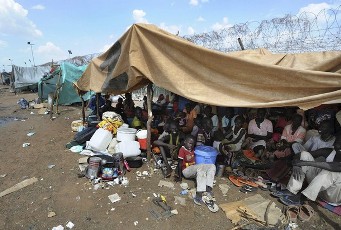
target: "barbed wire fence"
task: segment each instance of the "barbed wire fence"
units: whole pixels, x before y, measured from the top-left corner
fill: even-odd
[[[184,36],[184,38],[196,44],[207,48],[224,52],[232,52],[242,50],[237,38],[240,38],[245,49],[251,49],[264,48],[269,50],[274,53],[296,53],[320,51],[332,51],[341,50],[341,4],[337,8],[321,10],[318,14],[308,12],[304,12],[298,15],[287,15],[281,18],[274,18],[270,20],[264,20],[260,22],[255,21],[238,24],[228,28],[217,31],[213,31],[206,33],[197,34],[189,36]]]

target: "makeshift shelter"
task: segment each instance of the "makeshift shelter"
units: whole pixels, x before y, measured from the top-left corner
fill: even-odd
[[[13,77],[11,79],[11,84],[14,88],[15,89],[26,87],[34,85],[37,85],[41,78],[45,75],[50,72],[51,67],[49,66],[45,66],[25,67],[21,67],[13,65],[12,66],[12,73]]]
[[[76,90],[73,86],[73,82],[77,81],[80,78],[87,66],[88,65],[76,66],[71,63],[67,62],[62,62],[53,72],[45,76],[39,81],[38,86],[38,93],[39,97],[43,99],[47,99],[49,94],[54,94],[58,88],[58,104],[63,105],[69,105],[77,102],[81,102],[81,99]],[[84,100],[89,100],[92,93],[88,92],[88,93],[82,96]]]
[[[3,72],[1,74],[0,72],[1,77],[1,81],[3,85],[9,85],[10,83],[10,79],[11,73]]]
[[[236,52],[228,54],[200,47],[186,40],[162,30],[153,25],[147,24],[134,24],[111,48],[101,55],[93,59],[81,77],[76,83],[79,90],[119,94],[137,89],[151,82],[158,86],[194,101],[213,105],[237,107],[263,107],[296,106],[306,109],[334,100],[341,98],[341,52],[330,52],[295,54],[273,54],[266,50],[246,51]]]

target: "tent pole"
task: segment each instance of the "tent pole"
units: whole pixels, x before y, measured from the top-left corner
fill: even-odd
[[[85,102],[82,96],[80,95],[81,100],[82,104],[82,113],[83,127],[85,124]]]
[[[246,50],[245,49],[242,42],[241,38],[238,38],[238,41],[240,46],[242,50]]]
[[[150,161],[151,159],[151,123],[153,119],[153,116],[151,106],[152,99],[153,95],[152,88],[152,83],[149,83],[147,87],[147,106],[148,112],[147,129],[147,160]]]
[[[100,93],[96,93],[96,114],[98,119],[100,119],[99,112],[99,101]]]

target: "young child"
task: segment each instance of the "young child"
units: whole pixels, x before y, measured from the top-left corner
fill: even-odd
[[[195,164],[195,157],[194,153],[195,139],[192,135],[188,135],[185,139],[183,146],[180,148],[178,156],[177,179],[176,177],[177,182],[182,180],[182,174],[186,178],[196,178],[197,186],[196,196],[194,198],[194,204],[201,205],[204,201],[212,212],[218,211],[215,204],[212,199],[212,190],[213,184],[216,168],[214,164]],[[209,202],[206,201],[207,197],[209,197]],[[203,199],[203,195],[205,195],[205,202]]]

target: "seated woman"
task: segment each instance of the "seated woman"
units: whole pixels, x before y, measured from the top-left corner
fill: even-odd
[[[266,110],[262,108],[261,108],[257,110],[257,117],[249,122],[248,129],[248,135],[250,142],[249,149],[253,150],[257,158],[261,158],[264,153],[266,148],[267,142],[271,139],[273,131],[273,126],[271,121],[265,118]]]
[[[295,109],[290,107],[288,108],[286,108],[284,115],[280,116],[279,117],[274,127],[274,130],[272,138],[276,142],[280,141],[281,137],[281,135],[284,129],[287,125],[292,123],[292,117],[295,112]]]
[[[229,131],[228,129],[228,132],[224,140],[222,140],[219,146],[219,148],[220,152],[226,156],[225,162],[229,165],[231,164],[231,161],[233,157],[233,153],[237,151],[240,151],[241,149],[242,144],[245,139],[246,131],[242,126],[243,126],[245,120],[243,116],[238,116],[235,118],[234,125]]]
[[[132,121],[130,126],[133,128],[138,129],[146,129],[146,120],[143,120],[142,113],[142,108],[138,107],[135,107],[135,115]]]
[[[291,146],[295,143],[302,143],[304,139],[306,132],[305,127],[304,129],[301,125],[303,118],[302,116],[298,114],[294,114],[292,118],[292,124],[286,125],[282,133],[281,140],[276,144],[277,148],[277,150],[272,153],[269,153],[268,157],[272,160],[284,157],[291,155]]]

